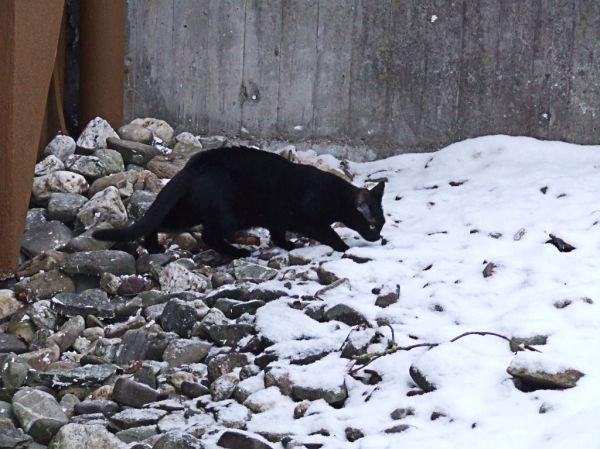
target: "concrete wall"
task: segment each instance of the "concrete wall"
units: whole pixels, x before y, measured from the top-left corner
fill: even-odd
[[[600,2],[594,0],[136,0],[127,0],[125,117],[152,116],[163,118],[179,128],[199,133],[239,135],[241,128],[262,139],[281,138],[293,140],[329,140],[376,147],[380,155],[409,151],[434,149],[464,138],[495,133],[525,135],[583,143],[599,143],[600,139]]]

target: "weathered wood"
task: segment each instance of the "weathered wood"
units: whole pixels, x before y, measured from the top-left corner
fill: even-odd
[[[348,0],[127,0],[128,6],[126,109],[127,118],[149,114],[167,119],[176,127],[199,133],[239,135],[243,127],[254,137],[267,139],[328,140],[374,147],[381,155],[395,152],[430,150],[464,138],[496,133],[524,135],[586,143],[600,140],[600,64],[600,3],[564,0]]]

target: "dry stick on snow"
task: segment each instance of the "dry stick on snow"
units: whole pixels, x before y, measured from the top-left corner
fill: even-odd
[[[384,351],[361,355],[353,356],[354,363],[348,374],[353,375],[379,358],[401,351],[408,351],[416,348],[423,347],[432,348],[440,345],[442,343],[422,343],[406,346],[397,346],[395,340],[394,332],[390,324],[385,320],[381,320],[377,324],[388,326],[392,332],[392,341],[388,348]],[[488,336],[494,336],[505,340],[516,347],[521,347],[515,341],[515,340],[500,334],[494,332],[480,331],[470,331],[459,335],[450,340],[449,343],[453,343],[460,339],[471,335]],[[540,352],[539,350],[528,344],[523,344],[523,349],[536,352]],[[362,364],[356,368],[356,364]]]

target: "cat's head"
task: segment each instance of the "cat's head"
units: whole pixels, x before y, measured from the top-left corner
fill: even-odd
[[[358,189],[355,195],[355,205],[357,216],[355,223],[355,229],[365,240],[372,241],[378,241],[381,237],[381,230],[385,222],[382,206],[382,197],[384,192],[385,182],[379,182],[376,186],[369,190],[364,188]]]

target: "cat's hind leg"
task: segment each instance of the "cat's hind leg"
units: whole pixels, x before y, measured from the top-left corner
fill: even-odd
[[[144,237],[144,244],[149,253],[153,254],[161,252],[161,248],[158,241],[158,233],[156,232],[151,232]]]
[[[202,239],[208,247],[222,254],[232,258],[246,257],[250,255],[250,251],[243,249],[237,248],[227,242],[221,232],[213,228],[205,227],[205,228],[202,234]]]
[[[288,251],[295,249],[297,247],[293,243],[286,239],[286,232],[284,231],[269,229],[272,242],[277,246]]]

